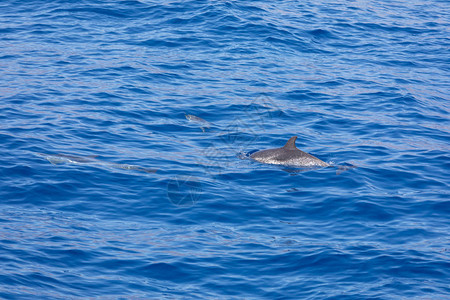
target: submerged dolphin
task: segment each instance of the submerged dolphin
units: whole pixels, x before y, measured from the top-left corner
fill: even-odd
[[[95,158],[98,156],[84,156],[86,157],[63,154],[56,154],[34,153],[38,156],[47,159],[51,163],[55,165],[58,164],[80,164],[101,166],[115,168],[120,169],[133,170],[140,171],[148,173],[154,173],[158,170],[155,169],[145,168],[139,166],[126,164],[121,164],[102,161]]]
[[[203,132],[205,132],[205,128],[208,129],[211,127],[211,123],[197,116],[189,114],[185,114],[186,119],[190,121],[195,122],[201,125],[201,127],[200,127]]]
[[[288,141],[283,147],[279,148],[264,150],[256,152],[250,155],[250,158],[259,162],[270,164],[274,164],[281,165],[297,167],[327,167],[331,165],[307,153],[300,150],[295,146],[295,142],[298,136],[292,136]]]

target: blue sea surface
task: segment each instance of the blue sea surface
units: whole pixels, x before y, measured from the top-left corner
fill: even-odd
[[[450,5],[444,0],[416,1],[291,1],[177,1],[129,0],[125,1],[7,0],[0,2],[0,299],[411,299],[450,299]],[[300,169],[258,163],[248,158],[256,150],[282,147],[291,136],[298,136],[297,147],[331,164],[332,168]]]

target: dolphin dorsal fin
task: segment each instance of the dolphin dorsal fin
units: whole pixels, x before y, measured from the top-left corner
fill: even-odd
[[[294,136],[290,138],[285,145],[284,147],[283,145],[283,149],[290,150],[295,150],[297,149],[295,145],[295,142],[297,138],[297,136]]]

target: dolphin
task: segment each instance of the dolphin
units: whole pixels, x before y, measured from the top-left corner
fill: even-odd
[[[295,146],[295,142],[298,136],[292,136],[283,147],[279,148],[263,150],[254,153],[250,155],[250,158],[256,161],[264,163],[296,167],[329,167],[329,164],[307,153],[300,150]]]
[[[197,116],[190,114],[186,114],[185,112],[185,115],[186,119],[190,121],[195,122],[200,125],[201,125],[200,129],[204,132],[211,127],[211,123]]]
[[[119,169],[132,170],[141,171],[147,173],[154,173],[158,170],[155,169],[145,168],[139,166],[126,164],[122,164],[107,162],[96,159],[97,155],[85,156],[86,157],[72,155],[62,154],[55,154],[35,153],[37,156],[42,157],[47,160],[54,165],[59,164],[77,164],[92,165],[108,167]]]
[[[75,164],[83,164],[94,163],[95,159],[98,156],[88,156],[84,157],[71,155],[63,154],[52,154],[36,153],[37,155],[46,159],[51,163],[55,165],[58,164],[70,163]]]

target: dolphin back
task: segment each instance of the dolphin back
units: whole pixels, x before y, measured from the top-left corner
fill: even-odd
[[[295,142],[298,136],[292,136],[287,142],[284,146],[280,148],[270,149],[259,151],[252,154],[250,158],[263,163],[281,165],[297,167],[326,167],[330,165],[317,158],[312,155],[307,153],[300,150],[295,146]]]

